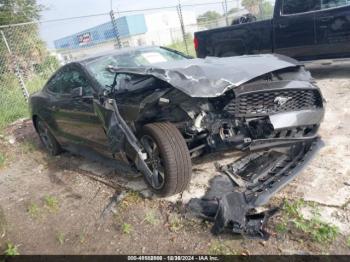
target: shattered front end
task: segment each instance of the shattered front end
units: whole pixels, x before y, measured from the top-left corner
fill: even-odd
[[[280,77],[282,81],[268,80],[263,81],[259,79],[243,85],[229,91],[223,96],[210,99],[209,102],[212,108],[210,112],[202,112],[194,119],[192,129],[199,131],[208,130],[207,145],[214,151],[224,149],[257,150],[275,147],[282,147],[301,142],[312,141],[317,137],[317,132],[324,117],[324,102],[319,88],[309,79],[301,81],[297,77],[307,72],[301,68],[292,74],[296,77],[293,81],[284,77],[286,73],[280,72],[274,72],[271,77]],[[291,74],[290,70],[287,74]]]
[[[202,120],[210,130],[207,139],[209,147],[214,151],[222,149],[236,148],[245,151],[246,155],[237,161],[224,166],[217,164],[216,168],[221,175],[215,177],[211,182],[210,189],[202,199],[192,199],[189,204],[189,208],[199,216],[215,221],[213,233],[218,234],[228,228],[234,233],[239,233],[249,237],[267,239],[269,235],[265,228],[269,217],[273,215],[276,209],[261,213],[256,213],[256,208],[266,204],[272,196],[291,181],[309,162],[323,144],[317,134],[320,125],[324,117],[324,100],[319,89],[308,75],[304,68],[301,67],[272,73],[240,86],[232,90],[221,97],[212,99],[211,102],[216,109],[217,114],[206,114],[207,119]]]

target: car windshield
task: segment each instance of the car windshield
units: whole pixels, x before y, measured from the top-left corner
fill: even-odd
[[[113,55],[113,54],[101,57],[88,61],[86,64],[88,70],[96,79],[103,87],[108,86],[112,84],[114,79],[114,74],[107,69],[110,67],[138,67],[147,66],[158,63],[174,61],[183,60],[188,58],[184,55],[164,48],[156,47],[149,48],[133,50],[129,52],[121,53]]]

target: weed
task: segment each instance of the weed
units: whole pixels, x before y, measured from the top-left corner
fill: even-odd
[[[4,166],[6,161],[6,158],[4,153],[0,152],[0,168]]]
[[[275,228],[277,232],[282,233],[286,233],[288,230],[288,225],[284,220],[283,222],[276,224]]]
[[[7,243],[7,247],[4,253],[5,256],[14,256],[19,255],[19,253],[17,249],[17,245],[16,247],[15,245],[11,243]]]
[[[169,227],[170,231],[177,233],[178,232],[183,228],[183,225],[180,219],[176,217],[172,217],[170,220],[170,225]]]
[[[32,203],[28,206],[27,211],[32,218],[38,218],[40,215],[40,211],[41,211],[37,204],[33,203]]]
[[[84,233],[80,233],[82,234],[79,234],[79,240],[80,244],[86,243],[85,242],[86,238]]]
[[[142,197],[141,197],[140,193],[139,193],[135,191],[130,191],[124,200],[132,204],[134,204],[138,203],[142,201]]]
[[[350,235],[347,239],[346,243],[349,248],[350,248]]]
[[[159,222],[159,221],[153,211],[151,211],[147,213],[146,214],[144,221],[145,221],[149,224],[153,225],[157,225]]]
[[[284,212],[288,215],[293,217],[295,216],[299,216],[300,214],[300,210],[304,205],[305,207],[305,201],[302,199],[300,199],[293,202],[289,202],[288,200],[285,200],[283,204],[283,208],[282,208]]]
[[[290,224],[302,232],[308,235],[315,241],[321,243],[330,243],[335,240],[339,233],[339,229],[335,226],[321,221],[320,217],[320,213],[317,204],[313,203],[307,203],[303,200],[298,200],[293,202],[285,201],[283,207],[283,215],[282,222],[276,225],[276,230],[279,232],[287,231]],[[305,219],[301,213],[299,209],[307,205],[312,208],[311,211],[312,215],[311,219]],[[291,223],[288,222],[291,221]]]
[[[133,230],[133,229],[132,225],[125,223],[123,223],[122,226],[122,232],[125,234],[129,235]]]
[[[208,253],[211,255],[237,255],[237,253],[222,242],[216,241],[212,243],[211,243],[209,247]]]
[[[37,149],[35,148],[37,148],[35,143],[32,141],[24,141],[22,144],[23,153],[31,153]]]
[[[59,232],[56,237],[56,238],[60,245],[63,245],[65,241],[65,235],[61,232]]]
[[[50,211],[57,211],[59,208],[59,206],[57,198],[53,196],[47,196],[43,199],[45,200],[45,204]]]
[[[134,191],[129,191],[127,195],[120,204],[120,208],[123,209],[127,209],[129,206],[140,203],[142,201],[142,197],[141,196],[138,192]]]

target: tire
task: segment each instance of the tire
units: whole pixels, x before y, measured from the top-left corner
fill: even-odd
[[[36,123],[36,128],[41,142],[47,151],[51,156],[55,156],[61,153],[62,151],[61,147],[47,126],[47,124],[42,120],[37,118]]]
[[[153,185],[145,178],[146,183],[149,185],[154,193],[162,197],[170,196],[184,191],[190,183],[192,171],[192,166],[190,154],[184,138],[177,128],[172,124],[168,122],[164,122],[160,123],[154,123],[145,125],[143,128],[140,141],[143,145],[148,156],[147,164],[154,174],[157,169],[159,171],[157,176],[159,184],[155,183]],[[152,157],[150,157],[150,150],[147,150],[152,139],[155,144],[156,149],[154,155],[158,155],[160,161],[154,165],[151,164],[157,161],[157,156],[154,157],[154,162],[152,162]]]

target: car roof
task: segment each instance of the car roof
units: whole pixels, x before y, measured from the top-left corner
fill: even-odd
[[[95,54],[91,56],[86,57],[80,60],[75,61],[76,63],[85,64],[89,62],[106,56],[123,54],[127,53],[131,53],[136,51],[140,51],[158,48],[163,48],[160,46],[141,46],[139,47],[130,47],[118,49],[116,49],[112,51],[103,52]]]

